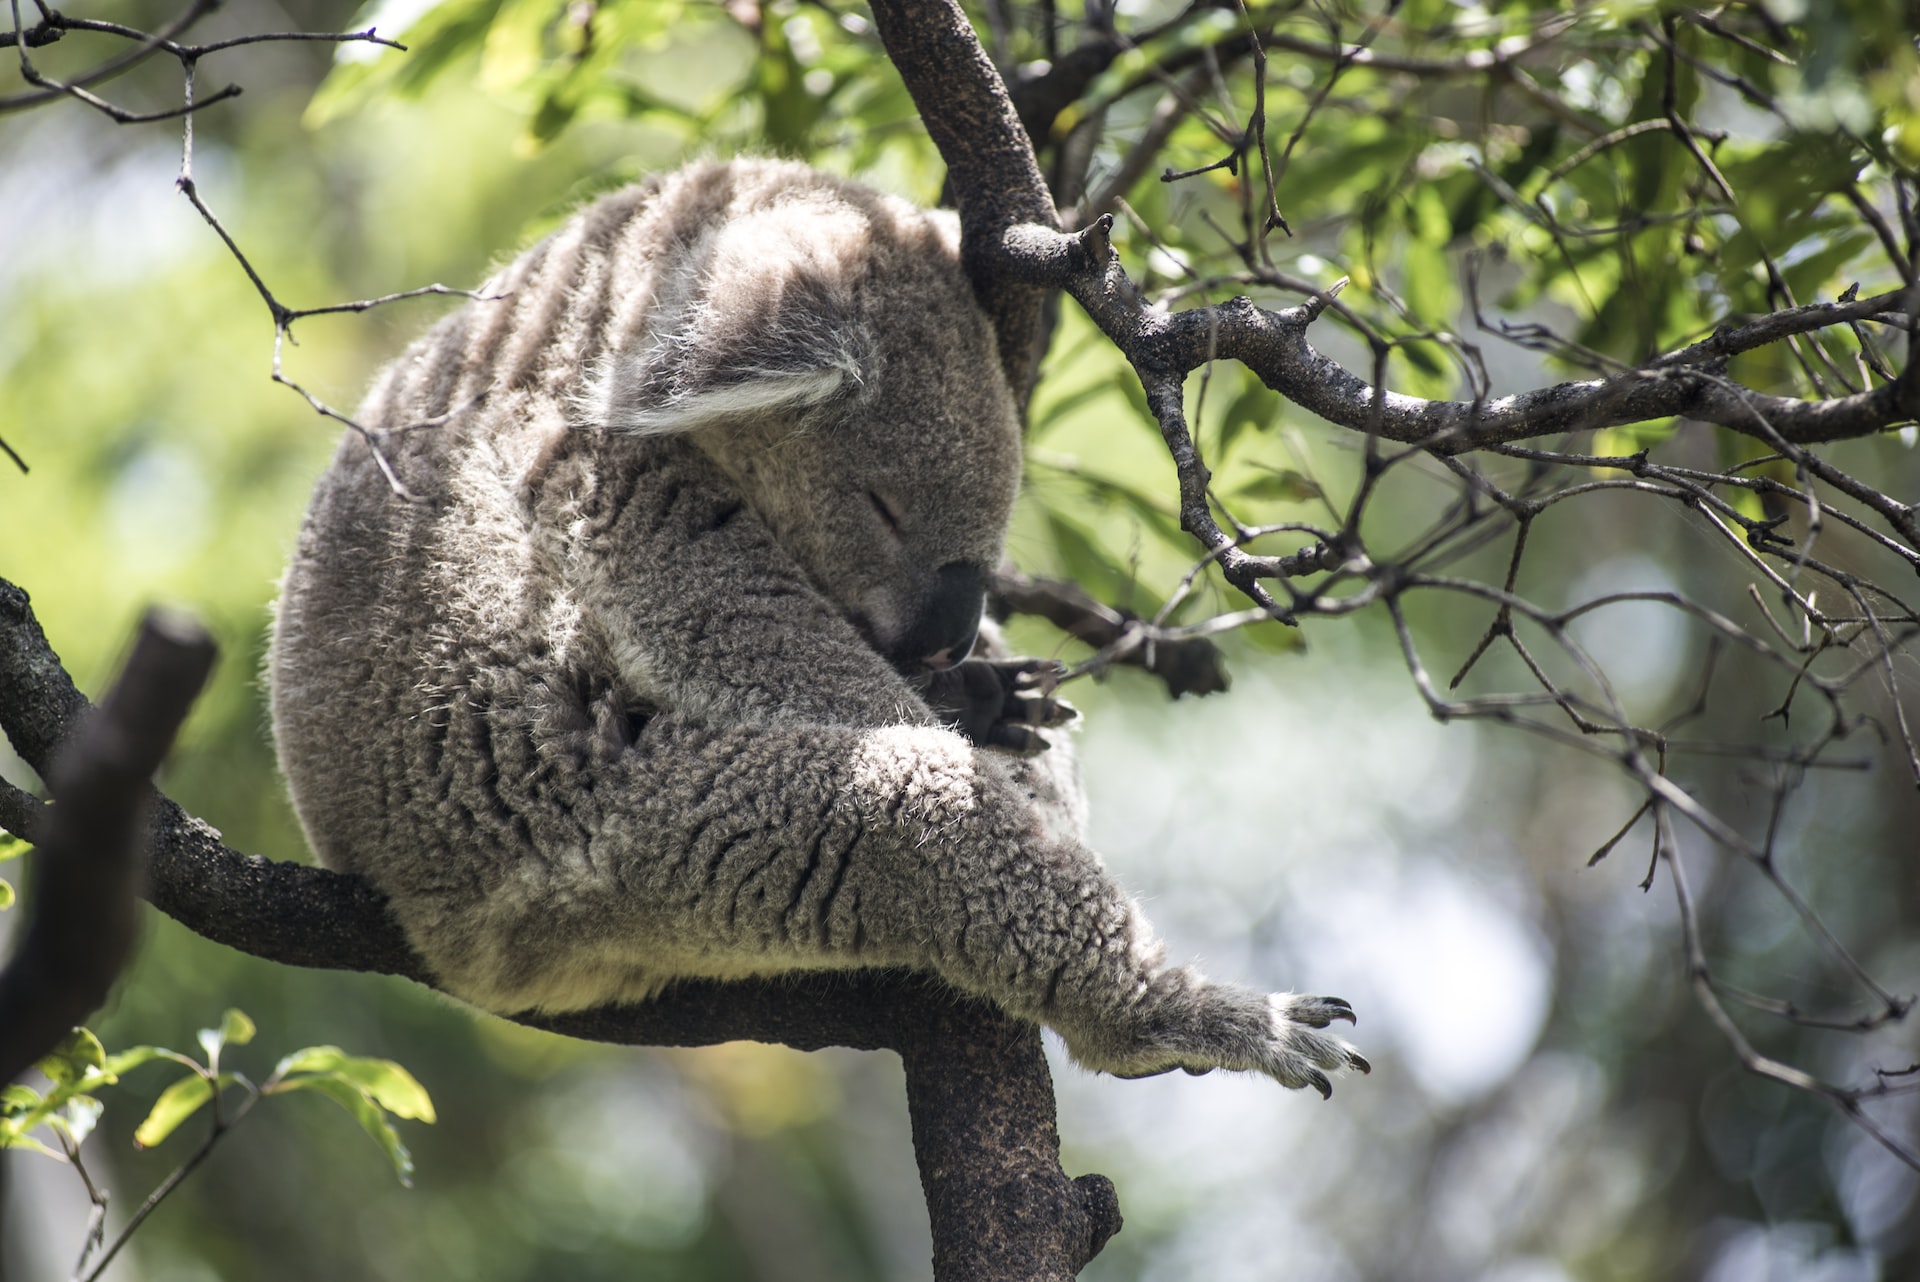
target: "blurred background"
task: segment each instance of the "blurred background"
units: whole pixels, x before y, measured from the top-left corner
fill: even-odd
[[[1370,613],[1226,636],[1232,692],[1176,702],[1137,671],[1072,686],[1095,845],[1145,905],[1173,953],[1226,978],[1347,997],[1374,1074],[1340,1082],[1331,1103],[1243,1077],[1096,1079],[1055,1055],[1066,1170],[1113,1177],[1127,1225],[1084,1274],[1091,1279],[1713,1279],[1920,1278],[1912,1172],[1822,1100],[1750,1076],[1692,1000],[1665,874],[1643,893],[1652,839],[1644,819],[1595,867],[1587,861],[1634,813],[1640,798],[1601,762],[1497,726],[1436,723],[1414,691],[1388,619]],[[238,1005],[261,1032],[227,1062],[259,1079],[286,1050],[322,1042],[401,1061],[432,1091],[438,1124],[400,1123],[419,1165],[410,1190],[349,1119],[317,1096],[268,1100],[152,1219],[105,1275],[123,1282],[373,1279],[909,1279],[929,1277],[927,1230],[894,1057],[738,1044],[696,1051],[621,1051],[534,1034],[394,980],[278,968],[206,942],[149,911],[144,946],[95,1028],[107,1045],[177,1045]],[[336,431],[269,376],[274,326],[242,271],[178,192],[178,124],[118,126],[72,102],[0,117],[0,433],[33,470],[0,465],[0,575],[21,585],[81,688],[99,693],[148,601],[179,602],[208,621],[224,656],[162,779],[166,791],[238,850],[308,859],[274,766],[259,674],[276,580]],[[198,116],[194,165],[202,193],[282,301],[305,307],[440,282],[468,288],[594,192],[697,155],[775,149],[932,203],[943,170],[853,5],[599,5],[598,47],[567,50],[563,5],[388,4],[352,22],[415,32],[413,55],[268,43],[203,61],[200,93],[234,80],[246,94]],[[1034,405],[1029,478],[1010,553],[1027,572],[1076,577],[1098,596],[1151,611],[1192,560],[1173,525],[1173,470],[1118,357],[1067,307]],[[1813,772],[1781,815],[1787,876],[1885,987],[1920,992],[1920,805],[1898,748],[1863,732],[1847,748],[1867,769]],[[1554,605],[1625,589],[1676,590],[1751,622],[1737,555],[1680,508],[1624,495],[1564,506],[1538,524],[1526,590]],[[1367,133],[1361,97],[1304,149],[1288,193],[1288,268],[1322,282],[1361,271],[1355,192],[1426,164],[1437,181],[1466,163],[1432,101],[1419,131]],[[1325,519],[1317,494],[1350,494],[1360,471],[1353,437],[1243,385],[1236,367],[1189,395],[1226,487],[1268,474],[1272,519]],[[1860,1002],[1767,882],[1702,844],[1683,844],[1713,958],[1741,982],[1827,1012]],[[64,1278],[80,1248],[88,1203],[70,1169],[33,1153],[7,1151],[0,1265],[7,1279]],[[1671,611],[1627,606],[1594,616],[1583,634],[1636,705],[1675,712],[1694,703],[1706,638]],[[339,409],[450,301],[427,299],[299,323],[287,374]],[[144,1152],[130,1134],[170,1076],[148,1067],[115,1088],[86,1153],[120,1220],[191,1148],[194,1127]],[[1910,1026],[1855,1037],[1742,1018],[1757,1047],[1855,1085],[1920,1059]],[[1781,694],[1772,672],[1724,655],[1698,729],[1748,736]],[[1416,536],[1455,495],[1435,470],[1403,468],[1373,510],[1376,542]],[[1488,607],[1441,601],[1410,620],[1437,673],[1451,674],[1488,625]],[[1144,225],[1197,232],[1232,180],[1141,186],[1132,198]],[[1737,817],[1771,804],[1773,782],[1750,761],[1691,762],[1686,785]],[[317,2],[236,6],[195,31],[329,30],[351,15]],[[1920,493],[1920,466],[1899,438],[1874,438],[1828,454],[1895,495]],[[178,67],[161,59],[111,86],[116,100],[153,110],[178,100]],[[1486,348],[1496,391],[1562,377],[1519,347]],[[1578,301],[1515,285],[1520,317],[1581,328]],[[1136,276],[1168,278],[1166,254],[1124,220],[1116,238]],[[1405,11],[1518,22],[1544,6],[1406,5]],[[1031,653],[1083,656],[1043,623],[1016,620],[1015,639]],[[1879,1124],[1913,1144],[1915,1109],[1901,1096],[1870,1105]],[[1365,347],[1332,327],[1315,340],[1362,371]],[[1445,395],[1452,375],[1438,364],[1395,385]],[[150,27],[171,11],[127,2],[110,16]],[[1273,74],[1309,95],[1319,68],[1300,62]],[[1500,581],[1504,546],[1462,568]],[[1444,270],[1433,306],[1458,306],[1459,284]],[[1853,280],[1838,257],[1814,286]]]

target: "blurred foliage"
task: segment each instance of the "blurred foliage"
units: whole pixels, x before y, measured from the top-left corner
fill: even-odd
[[[214,1120],[200,1147],[150,1193],[141,1216],[161,1201],[263,1097],[308,1091],[336,1100],[384,1150],[402,1184],[410,1184],[413,1161],[388,1116],[433,1122],[432,1102],[418,1082],[393,1061],[348,1056],[335,1047],[309,1047],[284,1057],[258,1087],[240,1073],[220,1067],[224,1050],[251,1042],[256,1030],[251,1020],[238,1009],[228,1009],[217,1027],[200,1030],[197,1038],[205,1063],[170,1048],[146,1045],[111,1054],[89,1029],[77,1028],[36,1066],[48,1085],[44,1093],[18,1083],[0,1085],[0,1148],[32,1152],[72,1166],[103,1213],[110,1194],[85,1172],[82,1147],[105,1113],[102,1089],[118,1085],[122,1075],[153,1062],[171,1062],[189,1071],[163,1090],[132,1134],[135,1145],[144,1150],[162,1144],[184,1123],[210,1105]],[[76,1273],[96,1277],[140,1224],[129,1219],[110,1241],[95,1227],[81,1245]],[[35,1135],[36,1130],[54,1142],[51,1146]]]
[[[1920,74],[1909,7],[1868,0],[1716,6],[1709,21],[1764,37],[1739,41],[1655,3],[1249,1],[1244,9],[1129,0],[1118,25],[1140,35],[1051,126],[1045,162],[1097,127],[1086,189],[1101,193],[1175,90],[1193,100],[1124,197],[1114,239],[1133,278],[1176,307],[1246,293],[1275,306],[1349,276],[1341,302],[1388,343],[1387,381],[1414,395],[1470,395],[1476,339],[1498,392],[1694,342],[1723,320],[1899,279],[1854,205],[1920,162]],[[1248,762],[1255,780],[1215,808],[1261,807],[1283,777],[1366,815],[1374,847],[1414,851],[1506,896],[1545,943],[1552,1004],[1521,1060],[1465,1098],[1392,1065],[1308,1123],[1227,1083],[1085,1084],[1103,1100],[1214,1100],[1212,1152],[1188,1166],[1128,1138],[1157,1132],[1149,1105],[1067,1135],[1078,1156],[1117,1177],[1129,1222],[1090,1277],[1275,1277],[1275,1217],[1296,1226],[1289,1277],[1687,1278],[1753,1258],[1863,1279],[1920,1270],[1906,1183],[1810,1100],[1742,1077],[1719,1038],[1686,1008],[1669,922],[1624,893],[1645,854],[1644,824],[1585,882],[1565,876],[1631,814],[1631,805],[1561,758],[1450,731],[1482,773],[1421,810],[1356,763],[1403,748],[1412,724],[1349,706],[1393,657],[1380,620],[1324,628],[1311,680],[1350,696],[1333,711],[1286,725],[1242,691],[1226,713],[1136,709],[1153,691],[1136,678],[1076,698],[1175,753],[1130,787],[1167,791]],[[924,1274],[924,1232],[892,1062],[745,1046],[630,1054],[537,1036],[379,979],[273,969],[161,921],[98,1028],[111,1044],[159,1042],[229,1003],[258,1012],[275,1041],[373,1047],[417,1072],[450,1124],[418,1135],[418,1189],[400,1194],[364,1142],[293,1108],[262,1111],[155,1216],[111,1276],[202,1279],[891,1278]],[[0,471],[0,574],[22,584],[82,688],[98,690],[147,599],[188,602],[219,636],[227,659],[190,721],[162,785],[242,850],[306,857],[275,773],[258,678],[273,586],[334,432],[267,376],[272,324],[234,261],[173,191],[178,128],[113,125],[68,102],[0,119],[0,432],[34,471]],[[281,298],[310,306],[441,281],[466,287],[593,193],[699,154],[788,153],[931,203],[944,173],[858,4],[730,0],[388,0],[354,17],[408,43],[409,52],[264,44],[207,58],[201,86],[237,80],[248,93],[197,118],[202,191]],[[1175,515],[1173,469],[1125,363],[1072,308],[1062,310],[1032,407],[1028,482],[1009,547],[1018,563],[1150,616],[1195,560]],[[1225,364],[1190,382],[1187,405],[1221,505],[1243,522],[1338,524],[1361,479],[1355,444]],[[1834,925],[1896,976],[1918,971],[1908,793],[1849,777],[1791,819],[1854,859],[1797,870]],[[1340,954],[1284,943],[1319,927],[1277,890],[1316,890],[1286,816],[1238,844],[1182,839],[1155,906],[1193,894],[1192,922],[1233,920],[1217,950],[1340,992]],[[1576,590],[1636,575],[1744,611],[1722,549],[1624,502],[1540,525],[1532,564]],[[340,408],[446,302],[428,300],[298,324],[290,374]],[[1742,965],[1818,1007],[1834,987],[1767,903],[1722,876],[1702,892]],[[402,1082],[317,1046],[277,1072],[369,1117],[427,1111]],[[1249,19],[1271,33],[1265,123],[1286,234],[1268,232],[1258,160],[1162,182],[1223,160],[1255,105],[1239,40]],[[114,1188],[151,1188],[174,1164],[131,1143],[167,1093],[137,1078],[89,1148]],[[1036,73],[1082,6],[979,6],[975,23],[999,65]],[[1370,505],[1375,543],[1415,538],[1455,493],[1409,467]],[[1646,697],[1684,707],[1701,645],[1661,633]],[[1843,447],[1898,494],[1920,485],[1906,447],[1884,439]],[[102,90],[146,109],[178,100],[178,71],[155,61]],[[1485,613],[1438,606],[1412,620],[1424,642],[1464,651]],[[1556,329],[1541,354],[1472,334],[1471,296],[1487,314]],[[1804,368],[1770,348],[1735,365],[1752,386],[1808,395]],[[1363,329],[1330,314],[1314,341],[1365,376],[1374,358]],[[1304,638],[1272,623],[1229,640],[1243,673]],[[1603,434],[1598,452],[1683,444],[1663,422]],[[205,38],[279,22],[236,6],[195,30]],[[89,64],[73,35],[33,55],[57,75]],[[1207,578],[1176,621],[1239,604]],[[1807,340],[1854,370],[1861,343],[1843,330]],[[293,0],[289,24],[325,30],[339,7]],[[155,0],[128,0],[114,18],[157,27],[171,11]],[[1029,649],[1074,654],[1054,632],[1020,623]],[[1335,42],[1364,42],[1387,66],[1326,57]],[[1684,116],[1726,190],[1664,121]],[[1296,742],[1307,760],[1290,776],[1266,761]],[[1737,797],[1753,783],[1730,773],[1698,784]],[[1480,1018],[1472,993],[1444,1002],[1462,1023]],[[1393,731],[1337,754],[1366,720]],[[1464,62],[1499,57],[1512,71],[1487,77]]]

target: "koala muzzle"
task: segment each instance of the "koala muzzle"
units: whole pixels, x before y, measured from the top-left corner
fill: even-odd
[[[974,563],[952,562],[939,568],[927,596],[905,634],[891,649],[890,658],[896,667],[907,673],[946,669],[964,660],[974,646],[984,605],[986,570]]]

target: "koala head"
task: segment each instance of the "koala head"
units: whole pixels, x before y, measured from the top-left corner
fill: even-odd
[[[998,562],[1020,475],[1020,431],[991,330],[958,263],[956,227],[941,216],[792,164],[730,168],[733,185],[721,210],[710,194],[676,244],[685,250],[657,268],[644,315],[604,375],[597,408],[614,430],[685,433],[725,471],[818,587],[884,656],[905,672],[945,667],[965,657],[977,631],[987,576]]]

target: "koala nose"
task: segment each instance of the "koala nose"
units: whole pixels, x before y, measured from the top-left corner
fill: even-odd
[[[970,652],[976,639],[984,603],[986,570],[975,563],[955,562],[942,566],[935,574],[933,584],[913,625],[895,649],[896,662],[918,670],[942,670],[963,661]]]

